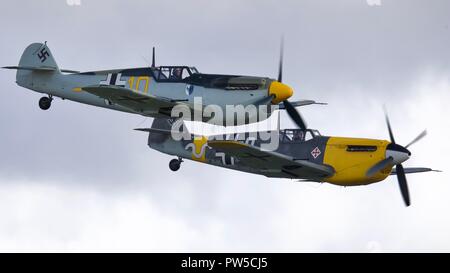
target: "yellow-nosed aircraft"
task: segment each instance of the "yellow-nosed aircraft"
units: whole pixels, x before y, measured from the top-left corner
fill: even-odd
[[[188,159],[225,168],[267,176],[268,177],[297,179],[301,181],[324,182],[344,186],[350,186],[365,185],[384,180],[390,175],[397,175],[401,191],[406,206],[410,206],[410,200],[405,173],[436,171],[429,168],[404,168],[402,163],[410,158],[411,152],[407,149],[426,135],[426,130],[421,133],[407,145],[403,146],[396,143],[387,114],[386,119],[390,140],[322,136],[317,130],[307,129],[305,123],[298,114],[299,119],[295,122],[302,128],[277,130],[271,139],[261,138],[259,134],[249,133],[231,134],[227,135],[201,136],[192,135],[187,139],[176,140],[178,132],[174,131],[172,127],[174,120],[164,119],[155,119],[151,128],[141,128],[135,130],[149,132],[148,143],[149,147],[164,153],[178,157],[170,161],[169,166],[172,171],[177,171],[183,159]],[[274,140],[278,142],[275,149],[269,150],[263,147],[269,147]]]

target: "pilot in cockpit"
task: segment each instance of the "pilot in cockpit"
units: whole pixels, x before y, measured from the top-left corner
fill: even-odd
[[[304,139],[304,132],[299,130],[295,130],[293,133],[293,137],[292,140],[295,141],[303,141]]]
[[[172,71],[171,75],[170,75],[169,79],[174,80],[181,80],[182,78],[182,68],[174,68]]]

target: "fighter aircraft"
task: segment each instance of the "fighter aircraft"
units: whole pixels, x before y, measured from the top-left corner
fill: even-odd
[[[410,158],[411,152],[407,149],[426,135],[425,130],[404,147],[396,143],[387,114],[386,119],[390,140],[354,138],[323,136],[316,130],[308,128],[298,112],[294,121],[300,128],[277,130],[276,138],[279,143],[275,150],[266,150],[261,147],[269,141],[251,136],[249,132],[241,134],[204,136],[191,135],[189,139],[179,140],[174,139],[174,135],[182,132],[174,132],[172,126],[174,120],[166,119],[154,119],[151,128],[141,128],[135,130],[149,132],[148,141],[149,147],[164,153],[178,157],[170,161],[169,166],[172,171],[177,171],[183,159],[188,159],[225,168],[277,178],[289,178],[301,181],[320,182],[326,182],[337,185],[346,186],[365,185],[381,181],[391,175],[396,175],[398,180],[402,195],[406,206],[410,206],[410,199],[405,173],[413,173],[435,171],[429,168],[404,168],[402,163]]]
[[[287,99],[293,95],[293,88],[281,82],[281,73],[278,80],[265,77],[207,74],[199,73],[195,67],[181,66],[155,66],[155,54],[154,47],[151,67],[85,72],[81,72],[59,68],[49,48],[46,43],[33,43],[26,48],[21,58],[18,66],[8,66],[3,68],[17,70],[16,83],[20,86],[38,92],[48,94],[39,100],[39,107],[44,110],[49,109],[54,97],[57,97],[91,105],[158,118],[171,118],[171,110],[177,105],[185,105],[194,112],[196,105],[195,98],[201,98],[201,105],[197,105],[202,111],[207,106],[212,104],[217,105],[226,113],[226,105],[268,105],[279,105],[281,109],[291,108],[316,103],[307,99],[290,103]],[[226,114],[216,125],[229,125]],[[259,116],[258,120],[266,118],[272,113],[269,109],[267,117]],[[202,121],[211,121],[210,117],[202,117]],[[255,119],[246,117],[244,123]],[[282,62],[280,57],[280,68]]]

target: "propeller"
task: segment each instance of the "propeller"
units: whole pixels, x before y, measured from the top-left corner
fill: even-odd
[[[391,172],[392,175],[396,174],[399,185],[401,194],[405,204],[407,206],[411,205],[410,198],[406,177],[405,173],[436,171],[429,168],[407,168],[406,172],[401,163],[407,160],[411,156],[411,152],[407,148],[416,143],[424,137],[426,136],[427,132],[426,130],[423,131],[417,136],[408,144],[406,146],[402,146],[398,144],[396,144],[393,131],[390,122],[387,112],[386,108],[384,106],[385,117],[386,123],[388,130],[391,143],[387,145],[386,150],[386,158],[380,161],[367,170],[366,175],[367,177],[371,177],[375,175],[379,172],[388,167],[396,166],[395,170]]]
[[[408,187],[405,172],[403,167],[401,163],[397,164],[396,165],[396,172],[397,178],[402,196],[405,204],[407,206],[411,205],[410,204],[410,199]],[[392,144],[395,144],[395,141],[392,129],[386,108],[383,110],[385,111],[385,115],[386,123],[388,128],[390,139]]]
[[[393,132],[387,112],[384,107],[386,122],[390,138],[391,144],[388,145],[386,153],[393,154],[382,160],[376,164],[368,170],[367,175],[370,176],[375,175],[377,172],[394,163],[396,167],[395,172],[399,185],[402,197],[406,206],[410,206],[410,198],[405,171],[403,167],[402,162],[408,159],[411,154],[407,148],[421,139],[427,134],[426,129],[422,132],[416,137],[407,145],[403,147],[403,146],[396,144]]]
[[[283,104],[289,116],[300,129],[307,129],[307,127],[306,123],[299,112],[299,111],[296,110],[295,106],[293,106],[287,99],[283,101]],[[280,55],[278,72],[278,76],[277,81],[281,83],[282,83],[283,73],[283,66],[284,40],[282,37],[281,41],[280,50]]]

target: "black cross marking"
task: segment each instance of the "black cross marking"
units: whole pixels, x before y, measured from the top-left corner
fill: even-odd
[[[45,47],[41,49],[40,52],[39,54],[38,52],[38,56],[41,61],[41,63],[45,61],[48,58],[46,57],[50,57],[49,53],[48,52]]]
[[[121,76],[121,73],[110,73],[107,76],[107,78],[105,80],[101,81],[100,82],[101,85],[110,85],[124,87],[126,86],[124,84],[120,84],[118,83],[123,83],[120,78],[119,75]]]
[[[109,85],[115,85],[117,79],[117,75],[116,73],[112,73]]]

